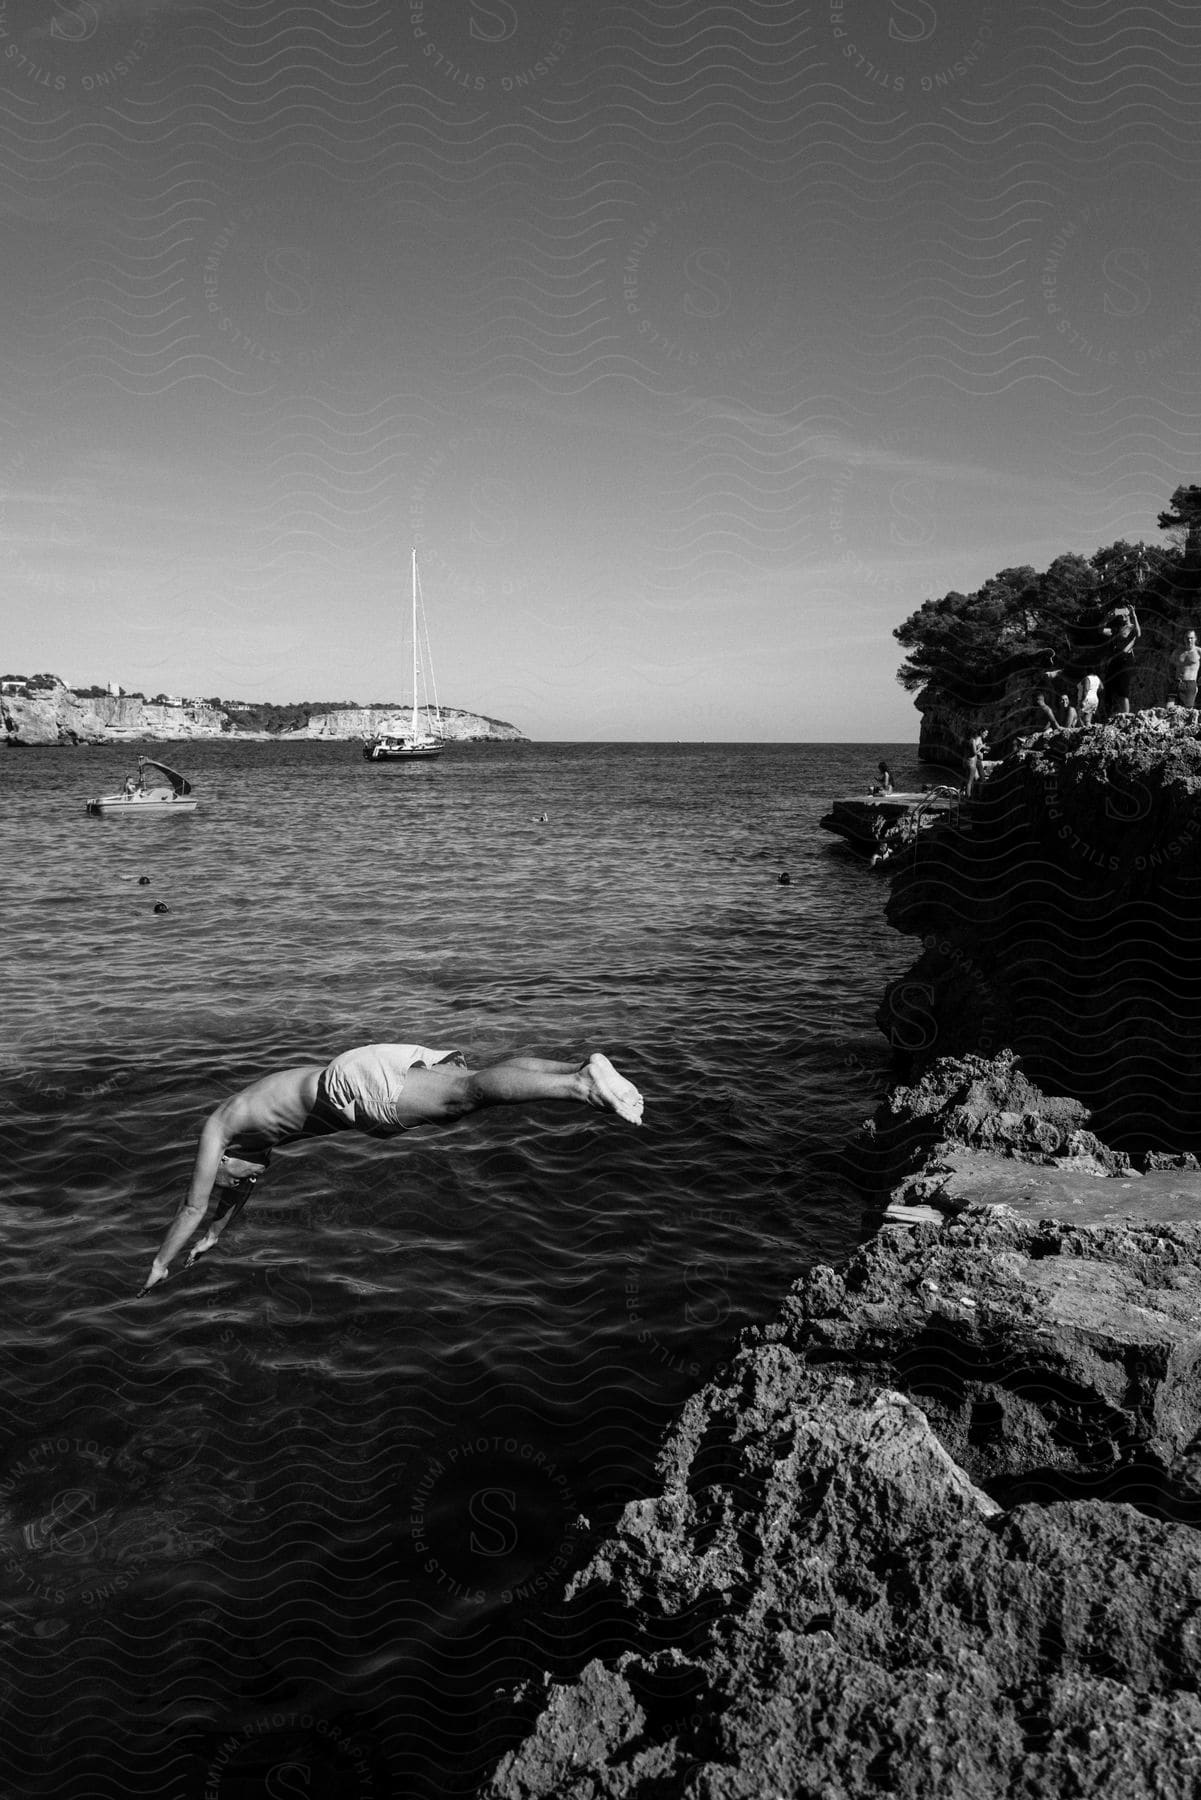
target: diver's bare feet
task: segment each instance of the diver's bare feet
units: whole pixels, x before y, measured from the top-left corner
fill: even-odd
[[[582,1070],[588,1089],[585,1097],[589,1103],[603,1109],[613,1111],[626,1122],[636,1125],[641,1125],[644,1104],[643,1097],[634,1085],[618,1073],[606,1056],[601,1053],[593,1053]]]

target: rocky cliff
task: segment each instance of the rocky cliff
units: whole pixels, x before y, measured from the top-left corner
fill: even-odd
[[[920,716],[918,760],[958,771],[962,768],[964,749],[972,734],[986,730],[993,751],[1005,750],[1018,735],[1040,730],[1045,721],[1035,708],[1033,696],[1038,689],[1037,679],[1027,670],[1009,675],[996,697],[973,705],[929,687],[920,691],[915,703]]]
[[[656,1479],[592,1548],[555,1614],[558,1666],[512,1693],[514,1743],[485,1790],[488,1800],[731,1800],[783,1796],[1099,1800],[1192,1800],[1201,1754],[1201,1166],[1167,1137],[1198,1100],[1200,745],[1196,718],[1171,709],[1027,744],[988,782],[980,803],[914,846],[895,878],[889,917],[923,944],[916,967],[890,990],[881,1020],[911,1070],[862,1134],[870,1238],[845,1266],[804,1272],[771,1327],[745,1334],[725,1368],[687,1404],[661,1450]],[[1011,1038],[1070,1079],[1048,1090],[1004,1047]],[[1095,1091],[1124,1141],[1107,1140],[1084,1098]],[[993,1054],[943,1055],[948,1044]]]
[[[95,743],[108,741],[161,742],[228,737],[290,739],[356,739],[401,726],[409,716],[396,708],[342,709],[311,714],[303,727],[282,733],[246,729],[245,717],[238,709],[192,701],[176,705],[156,704],[131,696],[79,697],[63,684],[0,696],[0,718],[6,742],[13,746]],[[443,734],[451,740],[521,740],[524,734],[510,724],[453,708],[441,708]]]
[[[1196,924],[1201,891],[1201,727],[1196,713],[1170,706],[1117,719],[1090,731],[1052,732],[1026,742],[990,778],[958,830],[933,830],[895,874],[887,917],[897,929],[920,940],[921,956],[887,996],[880,1020],[895,1047],[915,1069],[935,1056],[1013,1047],[1040,1086],[1074,1094],[1097,1111],[1103,1134],[1122,1145],[1201,1149],[1201,1043],[1196,1026],[1201,996],[1201,937]]]
[[[6,741],[12,745],[44,745],[120,741],[163,741],[219,737],[227,727],[225,713],[204,704],[164,705],[147,702],[131,696],[80,698],[64,685],[23,694],[4,693],[0,698],[0,717]]]

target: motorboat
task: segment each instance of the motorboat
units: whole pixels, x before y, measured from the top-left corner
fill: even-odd
[[[191,783],[180,774],[153,760],[140,758],[137,778],[127,777],[123,788],[117,792],[101,795],[88,801],[85,808],[89,813],[106,816],[115,815],[145,817],[194,813],[199,803],[193,795]]]

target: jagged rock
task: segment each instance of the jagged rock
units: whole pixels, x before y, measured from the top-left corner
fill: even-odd
[[[1031,1123],[1050,1123],[1062,1134],[1081,1128],[1087,1122],[1087,1111],[1081,1103],[1065,1096],[1047,1096],[1026,1077],[1013,1051],[1006,1050],[993,1057],[940,1058],[915,1084],[894,1086],[877,1116],[896,1121],[936,1120],[940,1136],[963,1136],[964,1141],[977,1141],[983,1132],[991,1143],[1010,1139],[1017,1147]]]
[[[1133,1171],[1129,1155],[1112,1149],[1086,1127],[1090,1116],[1079,1100],[1045,1094],[1027,1078],[1011,1050],[989,1058],[975,1056],[939,1058],[914,1084],[894,1086],[862,1133],[877,1162],[877,1179],[892,1187],[899,1174],[908,1174],[907,1187],[924,1198],[935,1176],[954,1166],[954,1153],[961,1147],[987,1151],[1028,1163],[1065,1168],[1107,1176],[1129,1176]]]
[[[591,1660],[574,1681],[544,1684],[544,1707],[526,1741],[503,1760],[486,1792],[490,1800],[824,1796],[964,1794],[982,1800],[1070,1793],[1086,1800],[1193,1796],[1201,1752],[1201,1540],[1191,1523],[1201,1491],[1201,1346],[1193,1324],[1201,1304],[1201,1226],[1051,1227],[985,1209],[944,1229],[876,1240],[839,1273],[819,1267],[797,1282],[778,1324],[750,1335],[729,1370],[688,1402],[660,1457],[658,1491],[631,1505],[568,1592],[581,1620],[622,1612],[641,1648]]]
[[[879,1238],[861,1251],[842,1274],[816,1269],[795,1285],[768,1336],[877,1380],[902,1384],[926,1410],[942,1441],[974,1480],[1004,1500],[1055,1470],[1092,1481],[1097,1476],[1159,1506],[1192,1506],[1194,1494],[1175,1490],[1169,1471],[1201,1431],[1201,1340],[1196,1325],[1201,1298],[1201,1223],[1125,1222],[1098,1227],[1021,1217],[1006,1209],[974,1207],[943,1231]]]

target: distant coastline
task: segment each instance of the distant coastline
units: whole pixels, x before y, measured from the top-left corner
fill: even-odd
[[[5,678],[0,696],[0,716],[6,744],[13,747],[120,743],[151,743],[225,740],[257,741],[355,740],[400,727],[411,715],[401,703],[366,706],[299,703],[287,706],[157,695],[151,700],[142,695],[102,689],[73,689],[55,675]],[[445,705],[430,710],[438,715],[442,735],[450,741],[525,741],[525,734],[514,724]]]

